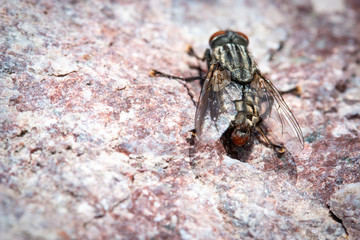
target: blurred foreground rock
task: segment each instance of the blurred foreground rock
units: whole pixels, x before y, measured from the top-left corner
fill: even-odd
[[[340,190],[333,194],[330,199],[329,204],[331,210],[338,218],[342,220],[342,222],[346,229],[349,235],[350,239],[360,239],[360,183],[353,183],[342,186]]]
[[[72,1],[58,2],[42,0],[38,1],[7,1],[0,5],[0,210],[0,239],[306,239],[332,239],[359,238],[358,206],[360,173],[360,18],[360,4],[355,0],[337,0],[329,7],[327,1],[185,1]],[[305,138],[304,151],[279,157],[259,138],[254,138],[251,147],[227,156],[221,144],[194,149],[189,131],[194,128],[195,105],[200,89],[199,82],[185,84],[164,78],[149,78],[148,73],[154,68],[179,76],[195,76],[199,73],[188,66],[204,65],[184,53],[189,43],[200,56],[206,48],[209,36],[218,29],[232,29],[246,33],[250,40],[250,48],[260,67],[281,91],[300,85],[301,96],[289,95],[283,96],[302,127]]]

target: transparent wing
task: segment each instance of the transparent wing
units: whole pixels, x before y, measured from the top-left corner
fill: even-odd
[[[237,114],[234,102],[236,100],[240,100],[242,96],[242,92],[237,84],[231,81],[230,71],[224,70],[219,70],[216,64],[212,64],[210,68],[203,85],[196,111],[195,122],[196,133],[200,142],[210,143],[218,140],[227,129]]]
[[[288,148],[293,148],[291,149],[297,150],[304,148],[304,141],[302,132],[300,127],[292,113],[284,100],[279,92],[273,84],[259,72],[257,72],[253,83],[258,85],[257,87],[260,100],[260,127],[265,133],[268,138],[276,143],[279,143],[279,141]]]

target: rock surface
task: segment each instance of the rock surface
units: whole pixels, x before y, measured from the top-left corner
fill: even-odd
[[[327,1],[237,1],[233,0],[217,1],[125,1],[22,1],[5,1],[0,7],[0,210],[0,234],[3,239],[304,239],[344,239],[348,236],[354,240],[359,233],[357,203],[351,196],[357,196],[360,172],[360,4],[355,0],[337,0],[330,8]],[[236,152],[228,157],[220,141],[213,146],[193,147],[189,131],[194,128],[195,105],[201,88],[198,82],[186,84],[163,78],[149,78],[149,71],[154,68],[179,76],[195,76],[199,73],[188,65],[206,67],[185,53],[186,45],[191,44],[199,55],[206,49],[209,36],[219,29],[233,29],[246,33],[251,41],[249,46],[261,69],[281,91],[300,85],[301,96],[289,95],[284,96],[302,128],[305,139],[304,151],[279,157],[259,138],[254,138],[251,147]]]
[[[330,199],[329,204],[331,210],[338,218],[342,220],[342,222],[346,229],[350,239],[360,239],[360,183],[353,183],[351,184],[347,184],[341,187],[342,188],[332,195]]]

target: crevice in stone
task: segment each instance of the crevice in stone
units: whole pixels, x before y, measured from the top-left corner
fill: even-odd
[[[345,226],[344,225],[342,220],[338,217],[329,209],[329,214],[332,219],[337,222],[341,224],[344,229],[345,232],[347,236],[349,235]]]

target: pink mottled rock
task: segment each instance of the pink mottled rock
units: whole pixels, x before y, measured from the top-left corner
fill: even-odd
[[[0,239],[325,239],[344,239],[355,236],[357,229],[353,220],[358,214],[354,207],[348,215],[347,208],[358,206],[351,196],[357,196],[352,184],[360,183],[360,98],[360,59],[360,6],[357,0],[339,0],[330,8],[326,8],[327,1],[170,1],[98,1],[14,1],[2,2],[0,11]],[[211,146],[194,145],[190,131],[194,128],[195,103],[200,91],[199,82],[183,83],[168,79],[148,77],[152,68],[180,76],[195,76],[199,73],[188,65],[207,67],[184,52],[190,43],[200,56],[207,47],[209,35],[221,29],[232,29],[246,33],[250,40],[249,48],[257,60],[260,68],[281,91],[298,85],[302,90],[300,96],[284,95],[285,99],[301,126],[305,139],[305,147],[300,153],[288,152],[282,156],[275,154],[260,137],[254,137],[251,144],[242,149],[226,149],[220,141]]]
[[[342,186],[336,193],[332,194],[328,204],[329,204],[331,210],[338,218],[342,220],[342,222],[346,229],[349,235],[349,239],[360,239],[360,183],[352,183]]]

